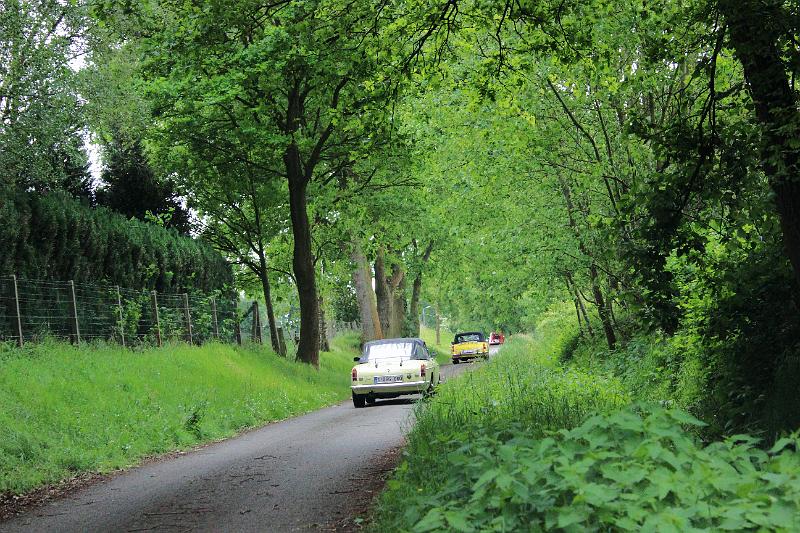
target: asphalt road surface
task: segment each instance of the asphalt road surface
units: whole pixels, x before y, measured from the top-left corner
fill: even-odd
[[[156,531],[316,531],[335,530],[369,501],[371,495],[365,495],[366,487],[379,488],[374,481],[394,464],[386,459],[403,443],[403,435],[412,422],[413,401],[397,399],[377,402],[376,406],[355,410],[350,401],[278,423],[274,423],[232,439],[214,444],[184,455],[152,462],[81,489],[74,493],[43,505],[0,525],[1,532]],[[443,366],[443,380],[471,368],[471,364]]]

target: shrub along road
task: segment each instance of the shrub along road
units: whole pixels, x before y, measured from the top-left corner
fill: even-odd
[[[376,406],[356,411],[349,402],[260,428],[236,438],[214,444],[176,458],[162,460],[136,468],[33,510],[0,525],[1,531],[135,531],[158,530],[294,531],[335,529],[346,518],[355,514],[372,497],[365,489],[379,487],[386,469],[386,457],[401,445],[413,411],[413,402],[396,400],[379,402]],[[443,366],[444,379],[455,376],[474,365]]]

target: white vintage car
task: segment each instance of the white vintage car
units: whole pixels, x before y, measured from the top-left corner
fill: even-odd
[[[394,398],[404,395],[431,393],[440,381],[440,366],[429,352],[424,342],[418,338],[396,338],[368,342],[364,345],[362,355],[354,359],[358,364],[353,367],[351,374],[351,386],[353,403],[356,408],[363,408],[367,403],[372,404],[379,398]]]

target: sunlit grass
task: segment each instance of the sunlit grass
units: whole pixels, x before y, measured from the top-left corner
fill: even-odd
[[[420,334],[421,338],[425,341],[426,345],[436,353],[436,360],[441,364],[447,364],[451,362],[451,353],[450,344],[453,338],[453,333],[449,330],[445,328],[440,328],[440,343],[436,344],[436,332],[434,328],[428,328],[422,324]]]
[[[240,347],[216,343],[197,347],[180,344],[133,352],[113,345],[78,348],[54,342],[0,351],[0,492],[19,493],[84,472],[102,472],[134,464],[144,457],[234,435],[245,428],[303,413],[349,397],[349,372],[358,341],[356,334],[334,339],[331,353],[322,353],[319,372],[301,363],[291,362],[260,346]]]

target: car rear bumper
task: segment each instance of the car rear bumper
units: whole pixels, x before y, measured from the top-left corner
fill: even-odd
[[[453,360],[454,359],[465,359],[482,357],[486,357],[488,356],[488,352],[480,352],[476,353],[462,354],[456,354],[452,355]]]
[[[387,394],[397,395],[404,394],[412,394],[425,391],[430,384],[427,380],[422,380],[418,381],[393,383],[354,385],[350,387],[354,394],[376,394],[374,395]]]

